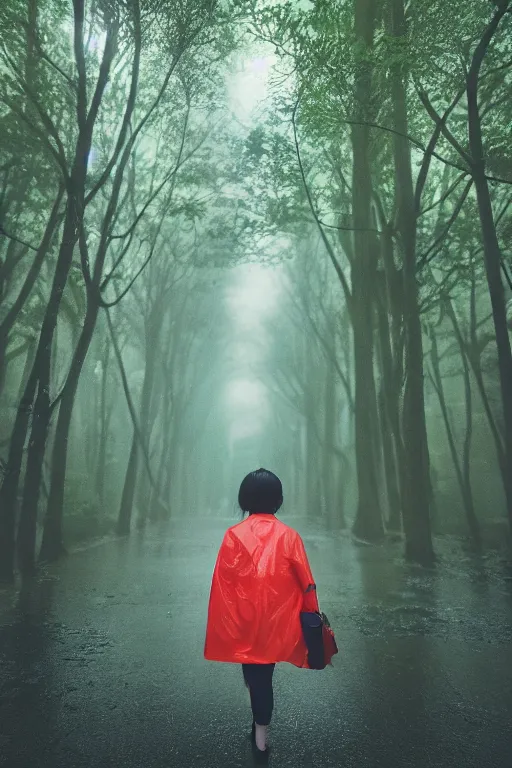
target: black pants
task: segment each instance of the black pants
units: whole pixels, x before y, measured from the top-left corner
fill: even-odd
[[[242,667],[244,679],[249,688],[251,701],[251,706],[255,723],[259,725],[269,725],[272,716],[273,708],[273,696],[272,679],[275,667],[275,663],[270,664],[242,664]]]

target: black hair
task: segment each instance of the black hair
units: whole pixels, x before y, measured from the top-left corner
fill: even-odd
[[[246,511],[251,514],[258,513],[275,514],[279,509],[283,502],[283,494],[281,481],[275,474],[263,468],[261,468],[248,474],[243,480],[240,487],[238,497],[238,502],[243,516]]]

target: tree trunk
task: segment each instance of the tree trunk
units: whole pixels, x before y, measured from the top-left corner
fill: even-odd
[[[83,385],[81,395],[74,408],[75,416],[79,411],[81,418],[74,421],[78,424],[82,438],[86,472],[89,477],[93,476],[95,471],[100,441],[101,425],[100,421],[101,393],[94,372],[94,367],[88,367],[80,375]],[[94,355],[94,350],[90,351],[92,358],[98,360]]]
[[[15,550],[15,537],[18,485],[23,459],[23,453],[33,401],[37,385],[37,378],[34,365],[33,367],[18,408],[9,446],[9,451],[5,474],[0,492],[0,582],[12,582],[14,578]]]
[[[484,252],[487,280],[489,288],[498,354],[498,365],[504,421],[504,440],[505,444],[504,467],[505,493],[509,522],[512,529],[512,356],[507,324],[505,296],[500,272],[501,254],[496,233],[488,187],[485,178],[479,180],[475,178],[475,182],[484,244]]]
[[[15,400],[19,403],[23,397],[26,386],[34,363],[37,344],[37,339],[33,336],[28,342],[25,361],[24,368],[19,384],[17,400]]]
[[[39,339],[33,370],[37,384],[37,392],[32,415],[32,427],[29,448],[20,521],[20,537],[18,551],[20,559],[20,567],[27,573],[33,572],[35,565],[35,530],[41,478],[46,441],[51,414],[49,393],[52,344],[61,300],[71,266],[74,246],[77,240],[79,223],[78,202],[73,196],[68,201],[62,241],[49,300],[47,305]]]
[[[160,461],[156,481],[156,489],[152,489],[149,506],[149,518],[151,522],[156,522],[162,518],[162,505],[161,501],[163,493],[163,483],[165,475],[165,470],[167,466],[169,446],[167,441],[164,439],[162,440]]]
[[[503,471],[508,519],[512,529],[512,354],[507,324],[505,294],[501,274],[502,256],[497,236],[488,185],[485,175],[484,153],[478,104],[476,84],[472,86],[471,80],[468,84],[468,104],[469,140],[473,163],[473,176],[476,192],[483,241],[485,269],[490,296],[497,346],[499,375],[504,422],[504,464]]]
[[[468,525],[475,548],[480,549],[481,545],[480,527],[476,515],[470,479],[469,466],[469,450],[471,438],[471,411],[467,423],[463,453],[463,467],[460,461],[444,391],[443,380],[441,374],[437,340],[434,330],[431,336],[431,357],[433,374],[432,381],[438,398],[447,436],[449,448],[461,494]],[[468,419],[468,406],[471,410],[471,401],[466,388],[466,415]],[[465,376],[465,385],[469,381],[468,370]]]
[[[153,521],[163,520],[165,517],[165,509],[163,504],[169,505],[170,500],[164,496],[164,480],[166,476],[166,469],[169,473],[169,459],[171,447],[172,427],[172,400],[164,387],[161,387],[162,393],[162,402],[163,416],[162,414],[163,426],[161,452],[160,460],[156,482],[156,488],[152,489],[150,508],[150,519]]]
[[[467,510],[468,524],[477,548],[481,548],[481,535],[480,526],[474,510],[473,494],[471,488],[471,448],[473,428],[473,400],[470,376],[471,361],[469,357],[468,352],[451,299],[447,296],[445,304],[448,316],[451,321],[459,347],[463,369],[463,375],[465,395],[466,417],[466,425],[462,464],[462,476],[471,500],[470,511]],[[471,316],[470,320],[471,336],[476,335],[476,310],[475,281],[473,280],[471,288],[470,309]],[[484,396],[487,396],[484,389]]]
[[[401,396],[402,390],[404,353],[403,346],[404,342],[402,330],[403,326],[403,272],[395,267],[392,228],[383,221],[382,224],[383,232],[381,240],[382,246],[382,261],[384,266],[385,284],[377,295],[380,300],[378,305],[379,313],[378,325],[379,331],[379,345],[383,382],[383,393],[385,413],[387,425],[391,432],[396,474],[396,482],[391,477],[391,482],[397,484],[397,489],[392,491],[399,505],[391,508],[388,526],[392,531],[403,531],[403,506],[404,470],[405,465],[404,450],[400,421]]]
[[[466,342],[463,338],[453,310],[450,316],[453,324],[455,319],[454,328],[459,344],[464,351],[478,388],[481,400],[491,433],[495,444],[498,462],[502,478],[504,490],[506,486],[505,467],[505,456],[504,441],[491,406],[484,381],[481,362],[482,350],[478,334],[476,298],[476,279],[473,260],[471,268],[470,307],[469,337]]]
[[[401,472],[403,468],[403,447],[399,424],[399,393],[397,389],[394,373],[389,334],[386,309],[382,306],[379,321],[379,347],[381,362],[381,386],[379,396],[379,409],[384,462],[386,474],[387,491],[389,508],[388,527],[391,531],[400,532],[402,528]]]
[[[125,534],[129,533],[135,495],[139,461],[139,441],[134,433],[124,485],[118,520],[118,526],[120,533]],[[146,434],[153,379],[155,348],[154,341],[148,340],[140,409],[140,423],[141,436],[144,440]],[[137,521],[138,525],[143,524],[143,518]]]
[[[26,301],[30,294],[40,272],[43,263],[50,249],[53,237],[56,231],[59,219],[59,211],[64,192],[64,187],[62,184],[58,192],[39,247],[24,280],[23,284],[14,302],[0,324],[0,392],[1,392],[6,373],[5,361],[10,333]]]
[[[512,528],[512,354],[507,325],[505,296],[501,273],[502,256],[497,235],[486,174],[485,153],[483,144],[481,118],[478,100],[478,91],[480,70],[490,44],[502,20],[510,9],[507,2],[496,3],[493,16],[474,51],[470,66],[466,78],[466,92],[468,108],[468,134],[472,175],[475,187],[483,241],[484,261],[496,336],[499,375],[504,422],[504,444],[503,471],[507,511],[509,522]]]
[[[71,266],[75,247],[81,231],[85,210],[85,186],[87,174],[87,160],[91,147],[93,130],[116,50],[117,25],[113,23],[107,30],[105,52],[88,113],[85,77],[77,78],[77,102],[78,134],[71,168],[67,170],[66,186],[67,198],[63,230],[52,287],[43,322],[33,368],[37,393],[32,416],[32,430],[28,457],[20,524],[20,563],[23,569],[29,572],[33,571],[35,563],[35,527],[44,452],[51,414],[49,389],[50,385],[51,357],[52,345],[60,304]],[[80,35],[82,21],[83,3],[75,5],[74,23],[75,59],[83,45]],[[12,477],[19,478],[19,467],[12,467]]]
[[[138,442],[135,433],[133,436],[127,469],[123,489],[122,496],[117,525],[117,530],[120,535],[128,535],[130,532],[133,503],[138,465]]]
[[[386,482],[388,505],[388,514],[387,527],[390,531],[397,532],[401,532],[402,527],[401,520],[401,500],[399,488],[395,450],[393,442],[393,432],[387,415],[386,396],[384,389],[384,384],[382,381],[379,397],[380,428],[383,451],[383,458]]]
[[[384,535],[377,472],[375,461],[378,437],[375,433],[376,394],[373,361],[373,283],[376,271],[375,237],[368,231],[371,227],[371,174],[369,158],[369,128],[365,125],[354,125],[351,130],[353,153],[352,204],[354,227],[354,257],[351,270],[352,288],[352,316],[355,374],[355,441],[358,491],[358,503],[353,528],[354,535],[360,539],[371,542],[381,541]],[[370,121],[370,105],[372,90],[372,65],[367,58],[358,62],[355,78],[355,121],[360,122]],[[365,48],[366,54],[372,48],[375,22],[376,0],[355,0],[355,34],[359,45]]]
[[[40,490],[48,429],[51,413],[49,392],[50,376],[50,354],[43,354],[40,365],[37,369],[38,381],[38,389],[34,406],[32,426],[30,437],[22,503],[19,524],[17,542],[18,563],[21,573],[28,575],[35,573],[35,561],[36,531]]]
[[[0,396],[4,389],[6,379],[7,371],[7,364],[6,362],[7,350],[9,343],[9,335],[0,324]]]
[[[305,383],[303,390],[303,410],[305,417],[305,509],[306,515],[316,517],[317,509],[316,486],[316,471],[315,462],[318,445],[314,434],[316,414],[316,398],[314,394],[316,386],[314,375],[316,368],[313,362],[313,356],[310,341],[306,335],[302,339],[300,349],[300,363],[302,370],[301,377]]]
[[[334,367],[329,360],[325,360],[325,412],[324,435],[324,462],[323,471],[325,472],[324,479],[326,518],[329,527],[338,527],[340,515],[336,507],[334,484],[333,459],[334,459],[333,448],[336,443],[336,432],[335,428],[336,424],[336,380]]]
[[[155,352],[158,341],[158,333],[154,323],[150,323],[149,329],[146,338],[146,361],[144,378],[142,392],[140,418],[140,427],[143,443],[146,447],[149,455],[150,451],[150,439],[151,435],[150,424],[150,415],[152,400],[155,378]],[[138,507],[137,526],[140,529],[144,527],[147,521],[149,510],[148,499],[150,495],[150,486],[149,479],[144,471],[144,475],[139,478],[140,487],[145,491],[144,495],[140,494]]]
[[[96,473],[96,480],[95,484],[96,492],[100,506],[103,507],[105,500],[105,468],[107,456],[107,444],[111,414],[111,410],[107,409],[107,398],[108,368],[110,356],[110,346],[108,336],[105,336],[105,347],[102,362],[101,398],[100,407],[100,435]]]
[[[480,526],[475,509],[471,481],[471,450],[473,431],[473,402],[469,367],[468,362],[463,350],[461,350],[461,357],[463,368],[463,374],[465,398],[465,411],[466,423],[463,448],[462,463],[462,474],[467,500],[466,507],[467,521],[474,544],[479,552],[482,546]]]
[[[69,433],[75,399],[80,376],[94,332],[98,314],[98,305],[90,301],[81,334],[75,350],[66,382],[62,394],[53,446],[50,490],[44,528],[40,557],[40,561],[55,561],[65,550],[62,538],[62,527],[64,503],[64,495],[67,460]]]
[[[430,472],[425,413],[424,392],[423,345],[416,272],[416,214],[412,175],[410,143],[407,138],[408,124],[403,66],[399,63],[393,66],[391,82],[393,107],[394,127],[397,133],[393,134],[395,169],[395,187],[398,206],[398,227],[403,254],[404,300],[404,323],[406,344],[405,383],[402,426],[404,447],[404,484],[402,501],[406,560],[423,565],[431,565],[434,561],[430,522]],[[403,0],[392,0],[392,32],[397,39],[405,38],[406,30]]]

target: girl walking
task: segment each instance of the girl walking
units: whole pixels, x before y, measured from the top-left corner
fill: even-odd
[[[262,468],[247,475],[240,486],[238,500],[244,519],[226,531],[218,555],[212,579],[204,651],[207,660],[241,664],[245,683],[249,690],[253,716],[252,739],[258,752],[267,752],[267,730],[271,720],[274,706],[272,680],[276,662],[285,662],[308,669],[307,650],[301,629],[300,612],[320,612],[315,584],[302,539],[296,531],[275,517],[283,502],[282,483],[275,474]]]

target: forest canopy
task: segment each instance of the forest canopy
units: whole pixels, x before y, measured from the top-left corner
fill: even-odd
[[[260,458],[281,468],[293,507],[373,545],[398,536],[407,560],[430,567],[435,561],[435,535],[457,532],[478,550],[512,525],[512,148],[512,4],[507,0],[451,3],[446,0],[331,0],[276,2],[263,0],[4,0],[0,8],[0,579],[34,571],[37,561],[56,560],[76,537],[128,532],[223,503],[238,476]],[[250,350],[244,375],[263,383],[269,416],[261,419],[260,437],[233,439],[223,392],[240,373],[236,332],[226,299],[238,268],[249,263],[269,270],[280,290],[278,310],[261,333],[262,355]],[[239,118],[229,93],[234,77],[251,60],[266,74],[264,98],[246,121]]]

